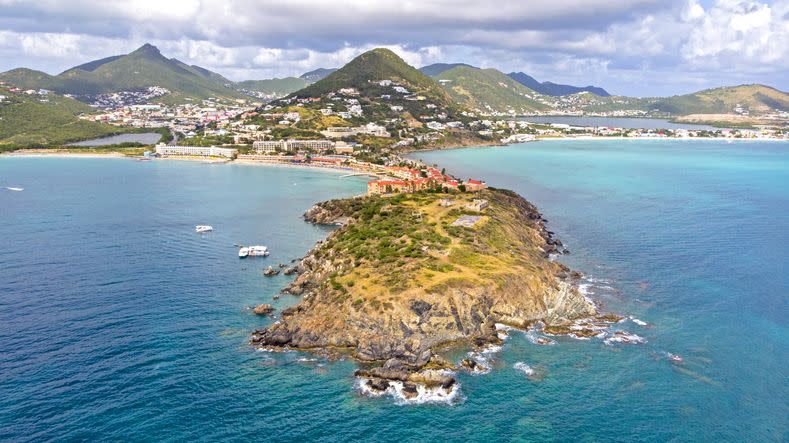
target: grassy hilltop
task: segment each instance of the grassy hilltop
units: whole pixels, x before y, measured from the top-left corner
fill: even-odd
[[[534,206],[510,191],[489,189],[476,194],[445,194],[425,193],[337,200],[322,203],[306,213],[309,220],[328,222],[345,216],[351,221],[304,258],[300,265],[301,274],[285,291],[305,295],[300,304],[283,312],[281,321],[253,335],[253,343],[265,347],[285,347],[347,353],[362,361],[417,370],[439,364],[438,353],[444,346],[462,344],[471,345],[497,341],[494,323],[501,323],[523,327],[538,320],[559,325],[578,317],[594,315],[595,309],[569,282],[573,276],[566,267],[548,259],[548,253],[557,250],[557,243],[544,228],[544,222]],[[491,205],[480,212],[467,207],[476,198],[486,199]],[[463,216],[480,217],[470,226],[459,226],[454,223]]]

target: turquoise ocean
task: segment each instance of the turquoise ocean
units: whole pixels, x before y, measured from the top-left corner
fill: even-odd
[[[408,404],[393,398],[367,398],[356,391],[352,361],[329,361],[307,354],[258,352],[247,345],[250,332],[273,321],[251,314],[246,307],[269,301],[280,309],[299,301],[289,294],[274,299],[289,277],[263,278],[261,269],[300,257],[331,230],[303,223],[300,215],[316,201],[364,193],[366,179],[306,169],[191,162],[94,159],[0,157],[0,441],[84,440],[437,441],[786,441],[789,437],[789,268],[789,143],[694,141],[541,141],[513,146],[418,153],[413,155],[463,177],[485,178],[491,186],[513,189],[538,205],[571,253],[560,260],[585,274],[584,289],[606,310],[629,316],[622,326],[647,340],[642,344],[606,344],[599,340],[559,339],[555,346],[535,346],[524,333],[513,332],[486,375],[458,374],[462,395],[451,404]],[[266,244],[273,253],[267,258],[238,260],[236,244]],[[540,376],[527,377],[513,365],[527,363]],[[194,234],[194,224],[213,224],[214,233]],[[682,363],[668,360],[669,353],[682,356]]]

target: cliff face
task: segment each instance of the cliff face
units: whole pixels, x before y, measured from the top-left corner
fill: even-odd
[[[561,243],[552,239],[537,208],[510,191],[487,190],[477,194],[444,195],[422,194],[335,200],[321,204],[304,214],[309,220],[325,222],[346,216],[350,221],[304,258],[300,265],[301,274],[283,291],[304,297],[299,304],[282,312],[282,319],[268,328],[254,333],[251,342],[259,347],[288,348],[347,353],[362,361],[383,364],[384,368],[411,371],[443,365],[435,352],[450,344],[480,345],[498,342],[496,322],[523,328],[537,321],[558,325],[595,314],[594,306],[572,285],[573,273],[559,263],[549,260],[548,255],[561,249]],[[468,208],[473,198],[488,200],[489,206],[479,211]]]

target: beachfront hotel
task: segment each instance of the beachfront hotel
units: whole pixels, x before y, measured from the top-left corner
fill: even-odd
[[[193,156],[216,157],[234,158],[238,153],[238,149],[217,147],[213,146],[208,147],[190,146],[181,146],[159,145],[155,147],[156,154],[163,156]]]

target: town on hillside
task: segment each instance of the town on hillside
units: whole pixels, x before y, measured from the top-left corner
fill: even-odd
[[[435,79],[410,66],[388,49],[375,49],[359,56],[342,68],[315,82],[284,97],[263,101],[227,89],[228,96],[195,97],[157,85],[92,95],[58,94],[47,88],[23,89],[10,80],[0,79],[0,110],[22,102],[49,106],[51,111],[76,114],[75,118],[103,128],[103,132],[146,129],[168,130],[173,136],[168,146],[157,147],[158,154],[164,156],[238,157],[249,160],[302,163],[329,156],[343,156],[354,161],[382,165],[392,164],[400,153],[422,149],[519,143],[548,138],[620,137],[633,138],[666,138],[789,139],[788,112],[773,110],[759,117],[770,124],[750,124],[746,127],[691,129],[635,129],[604,125],[592,126],[534,121],[506,105],[495,107],[483,102],[464,102],[453,95],[458,77]],[[645,106],[662,106],[658,102],[611,96],[601,97],[586,91],[556,97],[518,90],[517,96],[534,104],[531,115],[557,115],[648,116]],[[737,116],[747,119],[752,108],[739,104],[733,109]],[[513,80],[505,76],[500,83],[514,90]],[[782,93],[755,86],[755,91]],[[47,107],[38,106],[37,112],[48,112]],[[403,184],[391,183],[392,188],[403,188]]]

